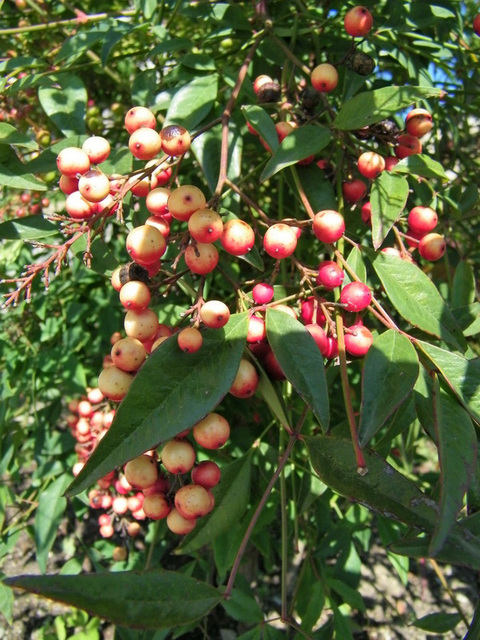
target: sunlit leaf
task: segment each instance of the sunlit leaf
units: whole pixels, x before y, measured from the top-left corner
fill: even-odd
[[[18,131],[16,128],[9,124],[4,122],[0,122],[0,144],[11,144],[24,147],[30,150],[35,150],[39,148],[37,142],[28,136]]]
[[[402,159],[399,163],[393,167],[393,173],[404,173],[422,176],[428,178],[439,178],[443,180],[449,179],[442,165],[437,161],[425,154],[415,154]]]
[[[61,475],[44,490],[40,492],[38,507],[35,512],[34,534],[36,550],[36,557],[41,571],[45,573],[47,564],[48,555],[52,547],[58,532],[58,528],[68,503],[62,495],[69,483],[69,477],[66,475]]]
[[[218,75],[213,73],[203,76],[198,76],[186,84],[176,91],[170,103],[165,120],[165,125],[174,124],[181,125],[190,131],[202,121],[208,114],[212,108],[216,98],[218,89]]]
[[[383,171],[373,182],[370,195],[371,208],[372,237],[374,249],[378,249],[381,246],[385,238],[395,222],[401,217],[407,201],[409,190],[408,181],[403,177],[387,171]]]
[[[82,80],[77,76],[71,73],[64,73],[54,77],[58,86],[52,87],[39,87],[38,96],[40,104],[47,115],[66,137],[85,133],[85,120],[87,97],[87,90]]]

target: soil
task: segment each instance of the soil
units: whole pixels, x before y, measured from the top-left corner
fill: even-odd
[[[360,590],[366,606],[366,612],[357,614],[353,622],[357,629],[354,633],[355,640],[433,640],[442,639],[451,640],[464,637],[468,627],[461,621],[453,631],[441,635],[431,634],[412,626],[412,620],[437,612],[458,613],[454,600],[463,613],[466,621],[471,621],[479,592],[479,577],[477,572],[457,567],[445,566],[438,567],[429,561],[417,563],[412,562],[412,569],[408,576],[408,582],[405,586],[395,572],[382,547],[374,545],[370,554],[364,560]],[[13,626],[8,626],[0,615],[0,640],[37,640],[40,629],[51,624],[53,617],[70,611],[67,607],[37,597],[27,593],[15,592],[13,619]],[[17,545],[2,566],[2,572],[9,576],[24,574],[39,574],[39,569],[35,559],[34,546],[30,537],[23,531]],[[215,635],[209,635],[210,640],[234,640],[241,632],[221,627]],[[48,572],[57,572],[66,559],[58,549],[50,555]],[[102,640],[114,640],[114,628],[105,622],[100,632]],[[201,640],[204,636],[198,631],[181,637],[191,640]]]

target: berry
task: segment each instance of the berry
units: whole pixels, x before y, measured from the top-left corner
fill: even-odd
[[[358,160],[358,170],[365,178],[374,179],[385,169],[385,159],[380,154],[370,151],[368,151],[361,154]]]
[[[405,123],[407,133],[416,137],[421,137],[430,131],[433,127],[432,116],[426,109],[417,108],[410,111],[406,116]]]
[[[297,237],[293,228],[283,223],[277,223],[269,227],[266,232],[263,241],[264,249],[269,256],[279,259],[283,259],[293,254],[297,244]]]
[[[369,329],[361,324],[356,324],[346,329],[345,336],[345,348],[348,353],[353,356],[358,356],[360,357],[365,355],[373,343],[373,337]]]
[[[184,127],[177,125],[170,125],[163,128],[160,132],[161,143],[162,151],[169,156],[176,156],[183,155],[190,148],[191,140],[189,132]]]
[[[185,252],[185,262],[188,268],[195,274],[204,275],[214,270],[218,263],[219,259],[218,251],[214,245],[210,243],[197,243],[194,245],[189,245]]]
[[[140,311],[128,310],[124,319],[124,328],[127,336],[129,337],[136,338],[142,342],[144,342],[154,337],[159,326],[157,314],[152,309],[146,309]]]
[[[446,243],[445,239],[442,235],[435,233],[429,233],[421,238],[419,242],[418,249],[421,257],[429,261],[437,261],[444,255],[446,248]]]
[[[267,304],[273,299],[274,295],[274,289],[272,285],[265,283],[259,283],[253,287],[252,292],[252,297],[255,303],[260,304]]]
[[[151,456],[144,454],[127,462],[124,468],[125,477],[128,483],[133,487],[139,489],[145,489],[151,487],[156,482],[158,475],[158,470],[156,460]]]
[[[175,439],[166,443],[163,448],[161,454],[161,461],[166,470],[175,475],[183,474],[189,472],[192,468],[196,459],[196,454],[192,445],[187,440],[175,440]]]
[[[105,161],[109,157],[111,149],[110,144],[107,139],[101,136],[92,136],[87,138],[82,145],[82,150],[86,152],[92,164],[99,164]]]
[[[126,248],[129,254],[134,261],[141,265],[149,265],[155,262],[163,255],[166,249],[166,243],[165,239],[159,230],[150,225],[141,225],[131,230],[126,239]]]
[[[361,200],[365,195],[367,189],[366,185],[361,179],[355,179],[350,181],[346,181],[342,183],[342,190],[343,196],[346,202],[351,203],[355,203]]]
[[[476,15],[473,21],[473,27],[474,31],[477,36],[480,36],[480,13]]]
[[[223,223],[222,219],[218,213],[212,209],[207,208],[203,208],[194,212],[188,220],[188,229],[192,238],[201,243],[213,243],[221,237],[223,230]]]
[[[248,323],[247,336],[247,343],[254,343],[262,341],[266,339],[266,328],[265,321],[261,317],[254,315],[250,315]]]
[[[167,516],[166,521],[167,526],[169,530],[176,534],[181,535],[185,535],[191,532],[195,527],[196,523],[196,519],[188,519],[181,515],[178,510],[174,507]]]
[[[349,10],[344,17],[344,26],[347,33],[353,37],[362,37],[367,35],[370,31],[373,25],[373,18],[368,9],[362,6],[356,6]]]
[[[239,398],[247,398],[254,395],[258,386],[259,378],[257,371],[250,361],[242,358],[240,361],[236,376],[229,391],[232,396]]]
[[[118,402],[124,398],[133,380],[133,376],[113,365],[111,365],[102,370],[98,378],[97,386],[105,397],[113,401]]]
[[[198,445],[206,449],[217,449],[223,446],[227,441],[230,435],[230,426],[228,422],[224,417],[217,413],[212,412],[203,419],[194,425],[192,431],[194,439]]]
[[[146,495],[142,507],[147,517],[153,520],[159,520],[167,517],[171,510],[171,507],[167,500],[166,496],[162,493],[151,493],[153,494]]]
[[[333,261],[324,261],[319,266],[316,280],[319,285],[321,285],[327,289],[333,289],[341,285],[345,277],[345,273],[338,264]]]
[[[436,226],[438,221],[438,217],[435,211],[431,207],[417,206],[409,212],[407,219],[409,230],[413,231],[416,234],[420,234],[424,235],[432,231]]]
[[[155,129],[156,125],[156,119],[154,114],[147,108],[140,106],[133,107],[126,113],[124,121],[125,127],[130,135],[131,134],[138,129],[143,127]]]
[[[239,256],[244,255],[252,249],[255,239],[255,235],[251,226],[242,220],[238,219],[231,219],[224,224],[223,230],[220,241],[224,250],[233,255]]]
[[[206,200],[204,194],[198,187],[191,185],[184,185],[173,190],[170,195],[167,202],[168,210],[175,219],[182,221],[187,221],[195,211],[206,207]]]
[[[144,282],[132,280],[125,283],[120,290],[119,295],[120,301],[124,308],[128,309],[139,310],[145,309],[149,306],[151,298],[150,290]]]
[[[175,502],[175,507],[184,518],[191,519],[195,519],[198,517],[205,516],[211,509],[212,503],[208,491],[203,486],[194,484],[187,484],[182,487],[176,492],[174,500]]]
[[[340,303],[344,305],[345,310],[349,312],[358,312],[366,308],[370,304],[372,297],[370,289],[363,282],[353,282],[346,285],[342,290],[340,296]]]
[[[304,326],[310,334],[314,340],[320,352],[324,356],[326,356],[328,349],[328,345],[327,336],[323,328],[316,324],[308,324]]]
[[[72,219],[83,220],[91,218],[95,213],[95,207],[93,203],[88,201],[81,195],[80,191],[75,191],[68,195],[65,204],[65,209]]]
[[[329,92],[335,89],[338,83],[338,73],[335,67],[328,63],[324,63],[315,67],[311,73],[311,81],[313,88],[320,92]]]
[[[327,243],[333,243],[341,238],[345,230],[345,223],[342,215],[336,211],[332,210],[323,210],[315,214],[313,225],[313,230],[316,237],[321,241]]]
[[[160,151],[162,145],[160,136],[155,130],[147,127],[141,127],[132,133],[129,139],[128,145],[131,152],[134,157],[140,160],[149,160],[155,158]]]
[[[147,355],[147,352],[143,344],[138,339],[129,337],[119,339],[112,347],[111,356],[113,364],[118,368],[128,372],[132,372],[137,371],[145,360]]]
[[[183,351],[187,353],[193,353],[197,351],[201,348],[203,341],[203,337],[201,332],[197,328],[193,327],[186,327],[179,332],[177,338],[179,348]]]
[[[192,469],[191,475],[192,483],[200,485],[208,489],[210,489],[215,486],[220,482],[221,475],[221,471],[218,465],[214,461],[204,460]]]
[[[216,329],[220,328],[226,325],[230,317],[230,311],[226,304],[218,300],[211,300],[204,303],[199,312],[200,317],[205,326]]]
[[[83,149],[76,147],[66,147],[59,152],[56,160],[58,169],[63,175],[74,178],[79,174],[84,174],[90,169],[90,160],[88,155]]]
[[[422,145],[420,141],[417,137],[407,134],[402,135],[398,136],[396,145],[395,150],[395,154],[397,158],[402,159],[411,155],[418,154],[422,152]]]

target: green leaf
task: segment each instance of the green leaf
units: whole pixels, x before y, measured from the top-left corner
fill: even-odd
[[[478,422],[480,422],[480,359],[476,358],[469,360],[459,354],[450,352],[431,344],[421,341],[415,341],[416,346],[422,350],[427,356],[438,370],[449,386],[462,403],[471,416]]]
[[[458,613],[450,613],[440,612],[427,615],[413,621],[412,624],[417,628],[434,633],[446,633],[454,629],[462,619],[461,615]]]
[[[215,500],[215,508],[208,516],[197,520],[196,526],[192,533],[186,536],[177,550],[177,553],[190,553],[209,543],[218,536],[230,530],[233,522],[238,523],[249,504],[252,461],[252,451],[222,469],[221,482],[212,489]]]
[[[464,498],[474,476],[477,462],[477,441],[475,429],[469,416],[463,408],[450,395],[440,388],[437,378],[434,384],[434,417],[439,455],[440,473],[440,512],[436,527],[430,545],[429,555],[435,556],[444,544],[464,503]]]
[[[46,191],[47,187],[44,182],[43,182],[30,173],[24,172],[20,174],[16,171],[12,171],[3,164],[0,163],[0,185],[16,189],[27,190]]]
[[[52,547],[58,532],[58,528],[66,508],[67,502],[63,494],[70,481],[68,475],[62,475],[49,485],[45,490],[41,491],[37,508],[35,512],[34,533],[36,552],[36,557],[41,571],[45,574],[48,555]]]
[[[455,270],[454,276],[451,287],[451,308],[456,309],[467,306],[474,303],[476,295],[475,284],[475,275],[473,269],[470,264],[462,260],[458,264]]]
[[[70,73],[64,73],[54,77],[58,86],[52,87],[40,87],[38,93],[39,102],[47,115],[66,137],[85,133],[85,120],[87,97],[87,91],[83,82],[78,76]]]
[[[456,347],[460,348],[465,343],[463,337],[450,310],[431,280],[417,265],[380,252],[374,254],[370,249],[363,248],[369,258],[381,282],[390,301],[402,317],[413,326],[429,334],[437,337]]]
[[[309,453],[311,464],[322,482],[341,495],[356,501],[385,516],[422,529],[432,530],[436,522],[438,505],[420,490],[416,484],[400,473],[378,455],[367,450],[363,450],[368,470],[366,475],[362,476],[357,473],[357,465],[352,443],[350,441],[328,436],[304,437]]]
[[[331,134],[329,130],[320,126],[310,125],[306,125],[293,130],[289,135],[287,135],[284,139],[266,165],[260,177],[260,182],[264,182],[283,169],[320,151],[327,146],[331,139]]]
[[[419,368],[418,357],[415,349],[408,338],[394,330],[388,330],[377,337],[374,341],[365,358],[362,376],[362,403],[360,423],[358,428],[361,445],[367,444],[399,406],[404,402],[411,392],[418,376]]]
[[[39,148],[36,141],[31,139],[30,137],[18,131],[11,125],[4,122],[0,122],[0,144],[5,144],[21,146],[33,151]]]
[[[199,53],[188,53],[179,59],[179,63],[189,68],[193,69],[197,71],[215,71],[216,68],[214,59],[209,56],[210,55]]]
[[[480,331],[480,302],[476,302],[474,303],[463,307],[462,306],[451,310],[457,323],[463,331],[465,337],[477,335]]]
[[[266,110],[257,105],[248,105],[242,107],[242,111],[247,121],[272,150],[275,151],[279,145],[278,137],[273,120]]]
[[[361,251],[358,246],[354,246],[350,252],[348,256],[347,261],[348,266],[352,269],[357,276],[361,282],[366,283],[367,278],[367,274],[365,265]],[[343,286],[347,284],[352,281],[347,271],[345,271],[345,276]]]
[[[457,523],[443,546],[434,558],[439,561],[450,564],[469,567],[478,570],[480,569],[480,545],[478,539],[473,536],[470,531],[460,523]],[[389,548],[393,553],[416,558],[425,558],[429,557],[429,553],[431,536],[423,534],[415,537],[411,536],[391,544]]]
[[[285,375],[297,392],[312,410],[323,429],[327,430],[329,423],[329,407],[328,392],[322,356],[312,337],[302,324],[284,312],[269,308],[266,315],[266,327],[269,344]]]
[[[354,609],[364,612],[366,611],[365,602],[364,604],[363,598],[359,592],[344,582],[335,578],[327,577],[327,583],[330,588],[341,596],[343,602],[349,604]]]
[[[97,43],[103,41],[108,30],[108,25],[103,23],[88,31],[83,30],[71,36],[64,41],[54,60],[54,64],[62,63],[69,66],[78,59],[80,58]]]
[[[11,589],[7,587],[0,581],[0,614],[3,615],[8,624],[12,626],[13,620],[13,613],[14,595]]]
[[[372,239],[374,248],[378,249],[382,244],[389,231],[402,214],[407,201],[409,190],[408,182],[404,177],[388,171],[384,171],[373,181],[370,198],[372,213],[371,217],[372,227]]]
[[[418,175],[427,178],[439,178],[443,180],[449,179],[442,165],[438,162],[434,160],[429,156],[425,154],[416,154],[402,159],[393,169],[393,174],[398,173],[404,173]]]
[[[221,145],[222,132],[220,127],[215,127],[199,136],[192,142],[191,149],[194,153],[202,169],[204,176],[211,191],[214,191],[217,183],[220,167]],[[235,122],[231,122],[229,128],[228,137],[229,155],[228,160],[227,175],[234,183],[242,176],[242,164],[243,138]]]
[[[59,235],[59,230],[57,226],[44,218],[40,215],[32,215],[24,218],[20,218],[9,220],[0,224],[0,238],[5,239],[39,240]]]
[[[264,618],[262,611],[252,593],[247,594],[239,589],[233,589],[232,592],[231,597],[227,600],[222,601],[222,606],[230,617],[234,619],[245,623],[252,624],[263,622]]]
[[[194,354],[181,352],[174,335],[152,353],[137,373],[126,396],[119,406],[112,425],[68,490],[67,495],[75,495],[118,466],[171,438],[181,431],[192,426],[216,407],[228,391],[236,375],[245,344],[247,329],[247,313],[232,315],[225,328],[205,330],[202,348]]]
[[[293,178],[290,173],[296,173],[309,202],[315,212],[330,209],[336,210],[337,206],[337,201],[332,183],[326,176],[324,171],[319,168],[315,162],[305,167],[297,166],[291,168],[291,172],[287,172],[287,179],[297,197],[298,197],[298,191],[294,184]],[[299,197],[302,210],[304,206]]]
[[[259,370],[260,374],[259,384],[257,390],[264,400],[272,413],[281,425],[288,430],[292,430],[291,429],[282,401],[270,379],[261,366],[257,363],[257,370]]]
[[[218,86],[218,75],[214,73],[206,76],[199,76],[194,79],[177,90],[170,103],[166,116],[165,125],[176,124],[184,126],[189,132],[198,125],[208,114],[212,108],[217,96]]]
[[[355,130],[381,121],[397,113],[406,107],[423,98],[443,96],[444,90],[425,86],[390,86],[358,94],[346,102],[339,111],[332,126],[341,130]]]
[[[85,610],[90,614],[129,628],[159,629],[187,624],[203,617],[221,600],[220,594],[212,586],[185,575],[169,571],[153,570],[146,572],[137,571],[61,576],[50,575],[44,576],[19,576],[5,579],[7,585]]]

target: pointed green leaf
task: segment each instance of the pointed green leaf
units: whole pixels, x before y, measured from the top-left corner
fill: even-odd
[[[363,450],[368,470],[366,475],[362,476],[357,473],[357,465],[351,441],[328,436],[320,435],[313,437],[305,437],[311,463],[322,482],[341,495],[361,503],[367,507],[388,517],[422,529],[432,530],[436,522],[438,511],[438,505],[420,490],[416,484],[400,473],[378,455],[367,450]]]
[[[180,351],[174,335],[151,354],[136,375],[126,396],[119,406],[112,425],[68,490],[67,495],[75,495],[118,466],[171,438],[181,431],[192,426],[217,406],[230,388],[236,374],[245,344],[247,329],[247,313],[232,315],[225,328],[205,331],[202,348],[194,354]]]
[[[444,91],[433,87],[409,86],[390,86],[358,94],[346,102],[339,111],[333,124],[335,128],[342,130],[355,130],[381,121],[409,106],[418,100],[424,98],[441,96]]]
[[[174,124],[182,125],[190,131],[196,127],[208,114],[212,108],[217,96],[219,75],[211,73],[203,76],[198,76],[183,86],[176,92],[171,101],[166,116],[165,125]]]
[[[434,160],[429,156],[425,154],[415,154],[402,159],[393,169],[393,173],[404,173],[422,176],[428,178],[438,178],[444,180],[449,179],[442,165],[438,162]]]
[[[82,56],[99,42],[103,42],[108,31],[109,25],[104,22],[89,31],[82,30],[78,32],[66,39],[55,57],[54,64],[62,63],[69,66]]]
[[[87,97],[87,90],[82,80],[76,75],[69,73],[64,73],[55,77],[57,85],[54,87],[39,87],[38,96],[40,104],[47,115],[66,137],[85,133],[85,120]]]
[[[272,413],[282,426],[288,430],[292,430],[287,418],[281,397],[279,397],[275,388],[270,379],[260,365],[257,363],[257,369],[260,373],[260,379],[257,391],[262,397],[270,409]]]
[[[293,130],[289,135],[287,135],[284,139],[266,165],[260,177],[260,182],[264,182],[283,169],[298,162],[313,154],[317,153],[327,146],[331,139],[331,134],[329,130],[320,126],[310,125],[306,125]]]
[[[273,309],[268,309],[266,316],[266,325],[268,341],[278,362],[286,377],[313,412],[323,428],[327,430],[329,422],[329,401],[323,359],[313,339],[303,325],[286,313]]]
[[[416,341],[416,345],[425,353],[439,371],[456,396],[460,399],[471,416],[478,422],[480,422],[480,358],[468,359],[459,354],[450,352],[431,344],[421,341]]]
[[[20,218],[9,220],[0,224],[0,238],[5,239],[21,239],[26,240],[30,239],[41,240],[46,238],[50,238],[54,236],[59,236],[59,230],[57,226],[39,215],[32,215],[24,218]]]
[[[402,214],[408,198],[409,188],[407,180],[403,177],[394,173],[384,171],[373,181],[370,199],[372,211],[371,219],[372,225],[372,239],[374,248],[378,249],[382,244],[389,231]]]
[[[270,115],[261,107],[257,105],[248,105],[242,107],[242,111],[247,121],[274,152],[279,147],[278,135],[273,121]]]
[[[327,209],[337,209],[337,200],[332,183],[326,176],[324,171],[320,169],[315,162],[307,166],[298,166],[291,167],[291,171],[286,173],[286,179],[299,200],[300,204],[303,210],[303,205],[297,193],[297,189],[292,175],[296,174],[301,184],[306,196],[314,211],[315,212]]]
[[[454,524],[458,514],[463,506],[465,495],[472,481],[475,472],[477,461],[477,441],[475,429],[469,416],[456,400],[439,387],[438,378],[434,384],[434,417],[439,455],[440,473],[440,512],[436,527],[431,541],[429,555],[435,556],[444,544],[450,531]]]
[[[388,330],[377,337],[374,341],[365,358],[362,376],[362,403],[360,423],[358,428],[361,445],[366,445],[411,392],[418,376],[419,368],[418,357],[415,349],[408,338],[394,330]]]
[[[62,496],[69,483],[69,479],[67,475],[62,475],[49,485],[45,490],[41,491],[37,508],[35,512],[34,534],[36,549],[36,559],[43,574],[46,570],[46,565],[49,553],[52,547],[58,532],[58,527],[62,518],[67,505],[67,500]]]
[[[90,614],[129,628],[160,629],[187,624],[203,617],[220,601],[221,597],[217,590],[211,586],[188,576],[170,571],[153,570],[146,572],[123,572],[77,575],[18,576],[6,579],[5,583],[9,586],[42,596],[86,611]]]
[[[0,122],[0,144],[5,144],[21,146],[33,151],[39,148],[37,142],[28,136],[20,132],[13,126],[4,122]]]
[[[434,633],[445,633],[454,629],[462,620],[462,616],[458,613],[450,613],[440,612],[427,615],[413,621],[412,625],[420,629]]]
[[[456,347],[460,347],[464,342],[463,337],[448,306],[431,280],[417,265],[380,252],[374,253],[370,250],[364,249],[381,281],[389,300],[404,319],[412,325],[429,334],[437,337]]]
[[[13,613],[14,595],[11,589],[10,589],[3,584],[3,582],[0,582],[0,613],[5,619],[10,626],[13,622]]]
[[[454,276],[451,287],[451,308],[456,309],[467,306],[474,303],[476,295],[475,284],[475,275],[472,266],[467,262],[462,260],[458,264],[455,270]]]
[[[222,469],[221,480],[219,484],[211,490],[215,499],[215,509],[207,516],[197,520],[196,526],[192,533],[186,536],[176,553],[190,553],[210,543],[213,539],[229,530],[234,522],[239,522],[249,503],[252,460],[252,451]]]
[[[24,171],[20,175],[17,171],[13,171],[4,164],[0,163],[0,185],[16,189],[26,190],[47,191],[47,185],[32,174]]]
[[[361,282],[366,283],[367,275],[365,264],[363,258],[361,251],[358,246],[354,246],[350,252],[347,259],[347,263],[357,276]],[[345,276],[343,286],[347,284],[352,281],[352,280],[345,270]]]

